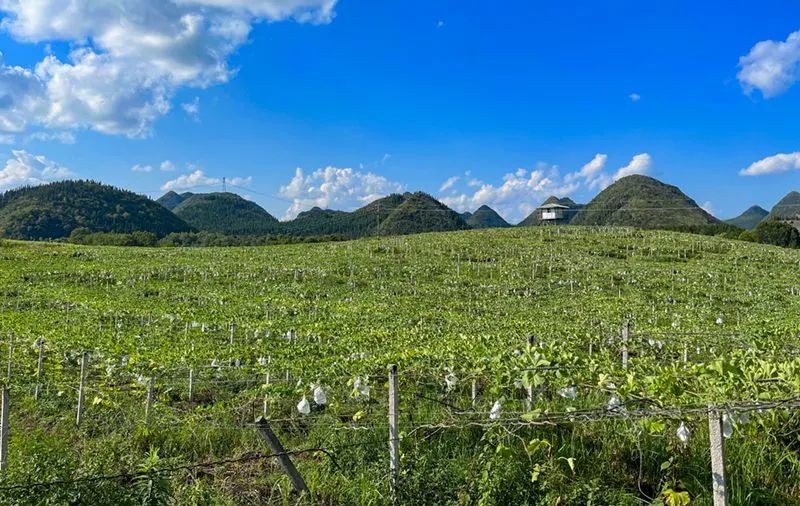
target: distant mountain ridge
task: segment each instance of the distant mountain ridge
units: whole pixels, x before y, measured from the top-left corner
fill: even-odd
[[[571,224],[578,225],[609,226],[629,226],[641,228],[674,228],[697,227],[720,224],[720,221],[701,208],[678,188],[645,175],[632,175],[620,179],[599,193],[593,200],[577,213]]]
[[[727,223],[746,230],[752,230],[756,228],[758,224],[762,221],[769,215],[769,212],[759,206],[755,205],[749,208],[739,216],[725,221]]]
[[[378,199],[350,212],[316,208],[301,212],[294,220],[281,222],[257,204],[232,193],[224,192],[212,193],[168,192],[156,201],[134,193],[89,181],[66,181],[39,186],[22,188],[0,194],[0,237],[27,239],[57,239],[69,236],[73,230],[80,228],[83,234],[97,232],[119,234],[135,232],[151,232],[159,238],[175,232],[205,232],[219,236],[252,237],[284,236],[349,239],[373,236],[397,235],[511,226],[496,212],[486,204],[474,211],[460,214],[424,192],[394,194]],[[646,176],[635,175],[622,178],[601,192],[587,205],[578,204],[569,198],[550,197],[541,205],[556,204],[563,206],[564,218],[556,224],[622,226],[683,230],[704,228],[705,232],[735,234],[736,226],[749,228],[767,212],[755,206],[726,224],[711,216],[677,188]],[[766,219],[779,219],[800,226],[800,193],[791,192],[778,203]],[[518,225],[541,225],[541,213],[534,212]],[[722,225],[730,228],[715,232]]]

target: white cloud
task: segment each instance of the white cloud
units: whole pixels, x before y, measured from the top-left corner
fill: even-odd
[[[16,138],[14,135],[10,134],[0,134],[0,144],[7,144],[5,145],[13,144],[16,142]]]
[[[221,178],[217,178],[208,176],[202,170],[198,169],[190,173],[178,176],[178,177],[165,183],[161,187],[161,191],[173,191],[186,190],[199,187],[216,186],[221,186],[223,182]],[[246,186],[252,183],[252,177],[236,177],[234,178],[229,178],[225,181],[233,186]]]
[[[132,167],[131,166],[131,171],[135,172],[144,173],[148,173],[152,171],[153,170],[152,166],[148,165],[143,165],[137,164]]]
[[[199,101],[199,97],[195,97],[191,102],[186,103],[182,103],[181,106],[184,111],[191,119],[195,121],[199,121],[199,108],[200,110]]]
[[[441,20],[437,22],[436,27],[439,28],[443,28],[445,26],[445,22]]]
[[[628,95],[628,98],[633,102],[637,102],[641,100],[641,96],[637,93],[632,93]]]
[[[599,153],[594,156],[592,160],[584,165],[579,171],[568,174],[565,178],[566,183],[572,183],[576,181],[581,181],[590,188],[604,187],[610,184],[608,176],[603,173],[608,157],[604,154]]]
[[[454,176],[449,178],[440,186],[439,190],[440,192],[444,192],[453,187],[454,184],[456,183],[460,180],[460,176]]]
[[[701,208],[711,215],[714,216],[714,207],[712,202],[708,201],[707,201],[702,204]]]
[[[12,150],[13,158],[7,160],[4,167],[0,171],[0,191],[4,191],[18,186],[43,184],[47,182],[69,178],[73,176],[70,170],[40,155],[34,155],[23,150]]]
[[[351,210],[390,194],[404,191],[404,185],[389,180],[384,177],[372,173],[355,171],[351,168],[330,167],[319,169],[306,176],[301,168],[297,168],[294,176],[288,184],[280,188],[280,193],[284,198],[291,199],[292,203],[284,215],[284,219],[292,219],[302,211],[315,207]]]
[[[56,141],[65,144],[75,144],[76,138],[73,132],[67,131],[54,131],[50,132],[46,131],[39,131],[31,134],[26,137],[26,141]]]
[[[161,163],[159,167],[161,171],[171,171],[175,170],[176,167],[173,162],[169,160],[166,160]]]
[[[636,174],[648,174],[652,168],[653,163],[652,158],[648,153],[642,153],[634,156],[629,164],[619,169],[615,174],[613,178],[615,181],[624,177]]]
[[[0,59],[0,133],[24,132],[31,124],[56,129],[90,129],[107,134],[141,137],[151,134],[154,122],[171,110],[171,101],[177,89],[183,87],[201,88],[226,82],[236,73],[228,64],[229,56],[246,42],[254,24],[260,21],[279,21],[292,18],[299,22],[324,23],[333,20],[335,0],[0,0],[1,27],[17,41],[31,43],[66,42],[73,48],[64,62],[51,53],[32,68],[9,66]]]
[[[755,176],[788,172],[794,170],[800,170],[800,152],[794,152],[792,153],[783,153],[770,156],[753,163],[748,167],[740,171],[740,175],[747,176]]]
[[[441,201],[459,212],[473,211],[482,205],[488,205],[512,222],[522,220],[549,196],[566,197],[581,189],[602,190],[618,179],[633,174],[644,174],[652,169],[652,159],[648,153],[635,155],[627,165],[619,169],[612,175],[605,172],[608,158],[606,154],[598,153],[578,171],[569,173],[562,177],[557,166],[551,166],[540,162],[534,170],[519,169],[504,176],[502,184],[494,185],[474,179],[468,179],[466,187],[472,189],[460,193],[454,190],[459,176],[448,179],[440,189],[440,194],[449,190],[451,194],[439,196]]]
[[[748,54],[740,58],[739,63],[740,69],[737,76],[745,92],[749,94],[756,89],[760,91],[765,98],[771,98],[784,92],[800,79],[800,30],[790,34],[785,41],[763,40],[753,46]]]

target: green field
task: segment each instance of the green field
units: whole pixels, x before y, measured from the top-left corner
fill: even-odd
[[[732,421],[733,435],[725,441],[732,504],[800,504],[800,422],[796,410],[800,389],[800,251],[685,234],[634,230],[542,227],[430,234],[304,245],[201,249],[84,247],[59,244],[3,242],[0,248],[0,367],[10,349],[10,438],[7,469],[0,474],[0,501],[4,504],[259,504],[268,503],[385,504],[391,502],[387,414],[387,366],[398,364],[401,472],[395,495],[402,504],[662,504],[710,504],[711,479],[707,409],[713,403]],[[308,483],[312,498],[296,495],[252,423],[263,413],[288,451]],[[81,352],[89,351],[82,424],[75,428]],[[630,322],[629,368],[622,369],[622,323]],[[36,378],[39,335],[45,342],[42,380]],[[154,382],[152,408],[144,418],[149,378]],[[327,404],[316,406],[312,384],[324,390]],[[305,396],[312,412],[302,415],[296,406]],[[691,434],[684,443],[676,433],[682,422]],[[187,388],[190,369],[193,380],[192,399]]]

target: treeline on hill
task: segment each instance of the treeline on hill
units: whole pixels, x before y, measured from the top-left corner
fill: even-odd
[[[59,239],[67,237],[76,229],[84,227],[96,232],[129,234],[139,231],[150,232],[160,237],[175,232],[187,232],[193,229],[178,217],[157,203],[143,196],[121,189],[91,181],[65,181],[45,185],[19,188],[0,194],[0,236],[9,238],[26,240]]]

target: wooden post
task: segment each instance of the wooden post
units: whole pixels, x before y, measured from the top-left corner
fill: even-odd
[[[398,420],[398,395],[397,372],[397,366],[393,364],[389,366],[389,391],[388,414],[389,435],[390,469],[392,497],[394,503],[396,500],[399,474],[400,470],[399,443]]]
[[[2,389],[2,395],[0,411],[0,472],[7,470],[8,438],[9,440],[9,389],[7,386]]]
[[[268,393],[265,392],[263,402],[263,416],[266,417],[268,412],[269,406],[269,402]],[[267,372],[265,378],[265,385],[269,387],[270,381],[270,374],[271,373]]]
[[[526,408],[526,411],[531,411],[533,403],[534,393],[534,389],[532,384],[527,387],[526,392],[526,400],[525,404]],[[534,336],[529,336],[527,339],[528,349],[530,350],[534,345],[534,340],[535,340]]]
[[[11,384],[13,357],[13,345],[9,339],[8,352],[7,375],[7,381],[10,386],[10,382]]]
[[[623,324],[622,333],[623,346],[622,349],[622,365],[623,369],[628,369],[629,352],[628,347],[629,335],[629,331],[630,325],[627,321]]]
[[[39,337],[38,342],[39,350],[37,368],[37,382],[35,387],[34,396],[35,399],[38,400],[41,388],[41,381],[43,373],[44,347],[45,341],[43,337]]]
[[[80,427],[82,419],[82,411],[84,399],[84,392],[88,361],[88,352],[83,351],[81,359],[81,364],[80,379],[78,395],[78,401],[76,419],[76,426]]]
[[[477,379],[473,379],[472,381],[471,392],[471,396],[472,406],[473,410],[476,407],[478,394]]]
[[[193,402],[193,369],[189,369],[188,388],[188,398],[189,402]]]
[[[728,492],[726,484],[725,465],[725,458],[722,419],[720,412],[710,408],[709,411],[709,427],[712,479],[713,506],[728,506]]]
[[[290,479],[295,489],[299,492],[311,493],[310,492],[304,480],[297,470],[277,437],[271,429],[268,423],[264,417],[260,417],[255,421],[260,434],[267,443],[272,453],[277,455],[279,465]]]
[[[151,410],[154,397],[154,384],[155,380],[154,377],[150,377],[148,382],[148,386],[146,398],[145,411],[145,422],[147,422],[149,418],[149,414]]]

